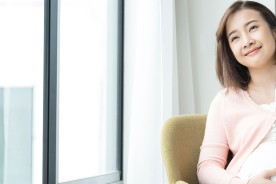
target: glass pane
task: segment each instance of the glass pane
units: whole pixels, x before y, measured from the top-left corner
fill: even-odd
[[[117,0],[60,0],[60,29],[59,54],[60,58],[59,69],[59,161],[59,182],[63,182],[106,174],[118,171],[118,162],[117,105],[117,64],[117,5]]]
[[[1,52],[0,57],[0,184],[38,184],[42,183],[42,149],[43,105],[43,56],[44,24],[44,4],[43,0],[0,0],[0,22],[1,26],[0,33],[0,48]]]

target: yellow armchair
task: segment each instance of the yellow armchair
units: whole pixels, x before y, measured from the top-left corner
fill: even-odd
[[[188,115],[180,115],[172,117],[166,121],[162,129],[161,136],[161,151],[164,164],[168,179],[168,184],[198,184],[197,173],[197,164],[199,156],[200,148],[203,138],[204,134],[207,115],[201,114],[190,114]]]

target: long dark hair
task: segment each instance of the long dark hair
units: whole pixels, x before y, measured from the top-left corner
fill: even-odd
[[[235,89],[235,90],[240,89],[246,90],[251,79],[250,73],[248,68],[238,62],[235,57],[231,49],[227,38],[226,31],[226,25],[228,18],[236,12],[242,9],[252,9],[260,13],[262,17],[268,24],[272,30],[276,30],[276,18],[274,14],[265,6],[259,3],[252,1],[236,1],[227,9],[220,22],[217,32],[216,31],[217,43],[216,68],[217,76],[222,86],[229,88],[229,87]]]

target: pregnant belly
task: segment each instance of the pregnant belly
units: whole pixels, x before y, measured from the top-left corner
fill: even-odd
[[[240,178],[248,179],[261,172],[265,170],[276,168],[276,142],[265,142],[261,144],[260,144],[256,150],[249,156],[242,166],[238,174]],[[276,177],[274,177],[270,179],[272,179],[276,182]]]

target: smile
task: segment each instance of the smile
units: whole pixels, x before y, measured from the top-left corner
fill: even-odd
[[[256,47],[248,51],[245,55],[246,56],[250,56],[254,54],[259,51],[262,47]]]

